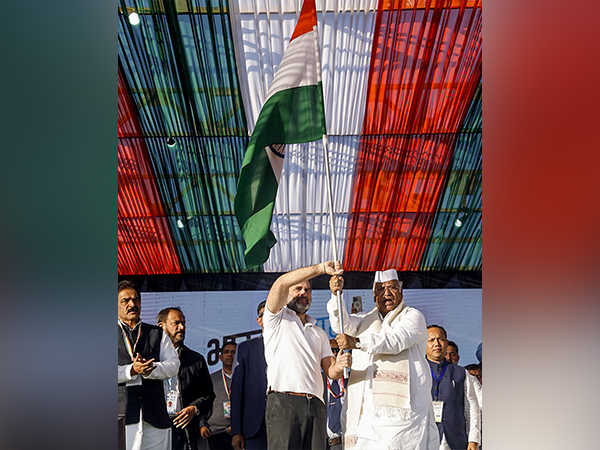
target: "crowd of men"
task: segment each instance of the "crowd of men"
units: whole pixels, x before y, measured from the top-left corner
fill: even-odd
[[[319,449],[476,450],[481,446],[482,384],[481,346],[476,353],[480,364],[461,367],[458,344],[449,340],[445,328],[436,324],[426,324],[424,314],[404,303],[402,284],[395,269],[376,272],[373,287],[374,307],[370,311],[351,313],[338,308],[338,295],[343,296],[343,271],[339,263],[329,261],[285,273],[274,282],[265,301],[258,305],[256,319],[262,330],[262,336],[236,344],[232,341],[225,342],[220,351],[221,369],[211,374],[202,355],[184,345],[186,322],[185,314],[177,307],[164,308],[157,316],[155,325],[140,322],[141,300],[139,289],[130,281],[120,281],[118,288],[118,412],[125,421],[125,449],[130,450],[252,450]],[[326,305],[331,326],[337,336],[332,340],[308,313],[312,300],[311,278],[328,274],[332,297]]]

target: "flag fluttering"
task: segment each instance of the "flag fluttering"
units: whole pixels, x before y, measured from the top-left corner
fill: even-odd
[[[282,170],[286,144],[305,143],[321,139],[326,132],[319,59],[315,0],[305,0],[296,26],[264,103],[248,145],[243,162],[235,200],[235,211],[246,245],[245,255],[247,267],[254,267],[262,264],[268,259],[270,250],[277,242],[270,228],[276,195]]]

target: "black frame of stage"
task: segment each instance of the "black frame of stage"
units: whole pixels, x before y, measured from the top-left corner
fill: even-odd
[[[119,281],[126,279],[132,281],[138,285],[141,292],[169,292],[192,291],[236,291],[269,290],[272,284],[282,273],[255,273],[248,273],[184,274],[162,275],[119,275]],[[408,289],[482,289],[482,271],[406,271],[398,273],[399,278],[403,283],[403,288]],[[343,276],[345,289],[371,289],[375,272],[345,272]],[[324,274],[313,279],[313,289],[329,289],[328,283],[329,277]]]

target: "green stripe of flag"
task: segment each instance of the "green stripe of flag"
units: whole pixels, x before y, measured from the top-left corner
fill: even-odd
[[[265,103],[261,111],[247,149],[242,166],[235,202],[235,211],[246,245],[245,255],[248,268],[260,265],[268,259],[270,250],[276,242],[275,235],[269,230],[278,186],[277,179],[279,175],[275,173],[266,154],[265,147],[275,144],[287,144],[311,142],[322,138],[326,131],[323,104],[322,87],[320,82],[316,85],[301,86],[280,91],[272,95]]]

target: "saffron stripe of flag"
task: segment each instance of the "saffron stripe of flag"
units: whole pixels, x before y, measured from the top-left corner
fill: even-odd
[[[322,88],[318,71],[316,47],[317,31],[315,0],[305,0],[295,29],[267,95],[246,151],[240,175],[235,202],[235,211],[246,245],[245,256],[247,268],[262,265],[268,259],[270,251],[277,241],[270,228],[276,195],[282,170],[286,144],[305,143],[321,139],[326,132]]]

